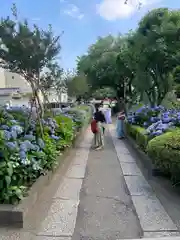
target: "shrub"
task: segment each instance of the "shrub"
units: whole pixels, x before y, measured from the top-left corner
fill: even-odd
[[[139,126],[133,125],[127,123],[126,125],[127,133],[134,139],[135,139],[140,148],[143,148],[141,149],[146,150],[146,147],[149,140],[149,136],[145,134],[145,129]]]
[[[41,137],[39,124],[37,121],[29,119],[29,109],[21,108],[7,110],[0,108],[0,203],[17,203],[21,200],[28,189],[39,176],[54,168],[57,163],[57,155],[63,150],[71,145],[76,133],[77,129],[79,126],[73,115],[67,114],[61,114],[53,118],[49,113],[45,115],[44,119],[41,119],[44,131],[43,140]],[[81,124],[83,124],[84,119],[83,117]],[[86,111],[82,113],[86,115]]]
[[[147,152],[150,157],[155,165],[161,169],[165,174],[170,175],[171,179],[173,183],[176,183],[180,181],[180,134],[180,130],[178,130],[174,131],[168,132],[160,136],[156,137],[150,141],[149,142],[147,148]]]
[[[127,119],[129,124],[136,125],[143,127],[146,129],[146,133],[151,137],[155,137],[160,135],[168,131],[172,128],[180,126],[180,112],[177,110],[173,109],[167,110],[161,106],[155,107],[156,108],[151,108],[147,106],[143,106],[135,112],[133,113],[129,113]]]

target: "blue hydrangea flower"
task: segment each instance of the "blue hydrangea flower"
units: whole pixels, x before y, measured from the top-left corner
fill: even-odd
[[[33,144],[30,144],[32,143],[28,140],[26,140],[20,144],[20,149],[24,151],[25,152],[29,151],[29,150],[33,149]]]
[[[6,146],[12,151],[16,150],[18,147],[17,142],[6,142]]]
[[[53,135],[51,135],[51,138],[55,140],[59,140],[60,138],[60,137]]]
[[[13,130],[12,132],[11,130],[11,135],[13,139],[16,139],[17,137],[17,132]]]
[[[18,125],[14,125],[13,127],[12,125],[11,131],[16,131],[17,134],[19,134],[23,133],[23,128],[22,127]]]
[[[9,126],[5,125],[2,125],[0,128],[4,130],[9,130]]]
[[[34,151],[39,151],[40,149],[40,147],[39,146],[34,144],[34,146],[32,143],[31,149]]]
[[[12,137],[11,132],[6,130],[4,130],[3,134],[4,132],[4,136],[5,140],[9,141]]]
[[[26,159],[27,155],[26,157],[26,152],[22,150],[21,149],[19,153],[21,161],[22,159]]]
[[[148,125],[147,121],[146,123],[145,121],[143,125],[145,126],[143,127],[145,127],[149,126]]]
[[[31,134],[28,134],[24,136],[24,139],[27,140],[31,141],[35,141],[36,137],[35,136]]]
[[[26,152],[28,151],[28,149],[25,143],[24,142],[20,144],[20,149],[21,151]]]
[[[37,142],[41,149],[42,149],[46,146],[45,145],[44,141],[40,138],[37,140]]]

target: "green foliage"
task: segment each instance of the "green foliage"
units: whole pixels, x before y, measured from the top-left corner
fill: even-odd
[[[175,91],[177,98],[180,98],[180,84],[178,84],[177,86],[176,84]]]
[[[139,126],[133,125],[126,123],[126,128],[128,135],[132,137],[136,141],[138,145],[142,150],[146,151],[146,147],[148,143],[149,139],[148,135],[145,135],[145,129]]]
[[[100,99],[111,98],[115,98],[116,96],[116,91],[112,88],[108,87],[104,87],[99,89],[98,89],[94,92],[92,93],[92,97],[96,99]]]
[[[172,89],[174,80],[178,81],[179,75],[177,66],[179,66],[180,56],[179,48],[180,49],[179,33],[180,23],[180,12],[177,10],[171,10],[164,8],[159,8],[149,12],[140,20],[138,27],[135,31],[131,31],[127,34],[123,36],[122,35],[115,37],[111,35],[103,38],[99,38],[96,43],[90,46],[86,54],[78,58],[77,68],[79,72],[85,73],[90,84],[93,90],[95,90],[106,86],[114,88],[117,93],[117,96],[125,97],[127,101],[132,104],[147,98],[149,103],[153,106],[156,105],[160,105],[163,100]]]
[[[174,81],[176,84],[180,84],[180,66],[178,65],[175,69],[174,67],[173,74]]]
[[[156,137],[149,142],[147,148],[148,155],[149,155],[155,164],[157,166],[165,173],[171,177],[172,182],[176,184],[179,183],[180,179],[179,173],[180,171],[180,161],[179,163],[180,155],[180,130],[175,129],[177,130],[169,132],[168,132],[160,136]]]
[[[40,175],[45,174],[56,167],[58,160],[57,156],[62,153],[62,151],[71,146],[73,139],[75,138],[78,131],[85,121],[86,117],[79,120],[83,122],[77,122],[73,115],[65,115],[61,114],[53,118],[48,114],[46,118],[42,120],[44,128],[44,135],[43,139],[40,139],[40,128],[37,122],[32,121],[30,128],[26,130],[25,123],[28,117],[28,112],[21,109],[17,110],[13,110],[9,113],[4,110],[0,111],[0,159],[1,157],[0,166],[0,203],[17,204],[24,196],[27,192],[29,188],[36,180]],[[89,115],[89,107],[83,106],[82,108],[87,110],[83,110],[75,109],[80,114]],[[14,128],[21,132],[15,134]]]
[[[0,37],[1,41],[0,48],[0,66],[10,71],[21,75],[29,84],[32,90],[33,96],[33,101],[39,109],[38,114],[39,123],[41,130],[41,135],[43,136],[42,128],[40,119],[43,115],[44,110],[39,97],[39,92],[43,92],[45,97],[45,89],[49,89],[52,85],[53,78],[54,74],[52,66],[55,66],[55,59],[59,53],[61,48],[59,42],[60,36],[55,36],[55,35],[50,24],[48,30],[41,29],[36,25],[30,26],[27,20],[22,21],[18,19],[17,12],[13,10],[17,7],[13,7],[12,12],[14,16],[9,17],[1,18],[0,27]],[[45,68],[52,74],[44,73]]]
[[[88,50],[88,53],[78,58],[77,69],[79,73],[84,73],[87,77],[88,82],[91,87],[91,88],[94,92],[97,89],[104,87],[110,87],[115,89],[116,90],[121,84],[123,80],[123,79],[120,78],[120,72],[118,68],[117,67],[116,61],[119,50],[121,45],[124,41],[124,38],[120,36],[114,37],[111,35],[108,36],[103,38],[104,37],[99,37],[95,44],[91,45]]]
[[[68,95],[72,97],[81,97],[88,93],[89,89],[86,77],[84,74],[80,74],[78,75],[72,76],[71,78],[66,81],[66,83],[68,91]]]

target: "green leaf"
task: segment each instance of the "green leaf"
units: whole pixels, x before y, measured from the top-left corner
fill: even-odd
[[[11,182],[11,177],[9,176],[5,176],[5,180],[8,187],[9,186]]]
[[[8,168],[7,169],[8,175],[11,176],[12,176],[13,172],[13,170],[12,166]]]

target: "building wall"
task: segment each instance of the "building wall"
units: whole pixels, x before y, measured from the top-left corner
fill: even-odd
[[[28,106],[29,102],[29,97],[23,97],[20,99],[11,99],[13,98],[9,95],[10,96],[0,96],[0,105],[2,106],[6,104],[7,102],[12,104],[12,106],[21,106],[23,105]]]
[[[31,92],[31,88],[26,80],[21,76],[19,74],[6,71],[4,72],[5,78],[5,87],[8,88],[13,88],[18,87],[24,92]]]
[[[5,78],[4,71],[1,67],[0,69],[0,88],[5,88]]]
[[[60,102],[62,102],[67,103],[68,101],[68,97],[67,93],[61,93],[60,99],[61,98]]]

